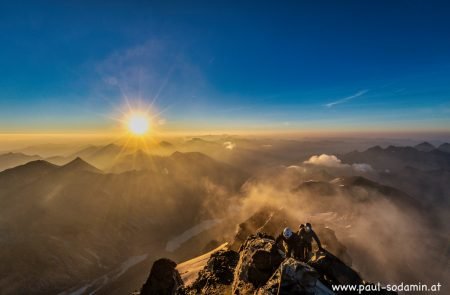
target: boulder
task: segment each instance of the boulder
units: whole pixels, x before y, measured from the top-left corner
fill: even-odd
[[[141,289],[140,294],[143,295],[172,295],[176,294],[178,288],[183,285],[180,275],[176,269],[176,263],[169,259],[163,258],[154,262],[147,280]]]
[[[234,280],[232,287],[232,294],[253,294],[256,289],[264,285],[269,279],[282,262],[282,257],[278,250],[273,237],[259,232],[257,235],[250,235],[242,245],[239,251],[240,257],[236,268]]]

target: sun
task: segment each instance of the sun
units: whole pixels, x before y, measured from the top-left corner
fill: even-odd
[[[128,129],[132,134],[137,135],[143,135],[149,131],[150,127],[150,121],[149,117],[144,114],[136,113],[130,115],[127,121],[127,125]]]

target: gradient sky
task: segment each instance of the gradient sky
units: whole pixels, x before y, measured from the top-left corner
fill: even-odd
[[[7,1],[1,1],[0,10],[0,132],[84,132],[110,130],[124,108],[126,96],[134,106],[153,104],[153,109],[160,114],[160,130],[206,130],[284,130],[305,131],[344,130],[367,131],[450,131],[450,1],[381,0],[329,1],[176,1],[110,1]]]

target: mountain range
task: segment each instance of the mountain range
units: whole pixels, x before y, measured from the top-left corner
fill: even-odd
[[[328,245],[341,260],[353,265],[357,271],[370,280],[403,279],[419,279],[418,266],[434,268],[424,280],[436,277],[442,266],[431,265],[430,261],[445,261],[441,249],[445,247],[450,185],[450,154],[444,151],[446,144],[426,152],[427,144],[411,147],[389,146],[385,148],[374,146],[359,152],[343,152],[343,143],[281,141],[260,139],[254,140],[224,137],[217,141],[199,138],[173,143],[166,141],[159,143],[157,153],[138,148],[125,148],[117,143],[86,147],[65,155],[28,156],[24,154],[8,153],[0,156],[0,163],[5,170],[0,172],[0,242],[1,246],[0,289],[2,294],[15,294],[20,291],[29,294],[125,294],[139,287],[148,276],[149,266],[157,257],[167,257],[178,262],[197,256],[226,242],[234,249],[249,235],[261,229],[275,236],[285,225],[295,226],[307,220],[313,223],[325,240],[331,239]],[[325,152],[333,150],[333,144],[337,152],[332,166],[306,163],[314,151]],[[383,248],[380,243],[391,241],[395,235],[397,242],[389,246],[390,252],[382,254]],[[353,164],[363,164],[374,169],[357,170]],[[389,271],[381,267],[388,259],[390,264]],[[376,235],[378,243],[369,242]],[[278,209],[265,209],[268,204]],[[335,232],[334,239],[328,230]]]
[[[176,153],[171,156],[160,159],[158,164],[143,171],[130,171],[117,174],[105,173],[79,158],[61,166],[38,160],[0,172],[1,191],[0,232],[3,237],[1,259],[4,263],[0,268],[2,276],[0,290],[15,290],[19,288],[27,292],[49,293],[68,289],[76,283],[90,278],[96,273],[101,273],[135,253],[148,253],[154,247],[162,247],[171,235],[181,232],[194,223],[206,218],[214,206],[219,206],[223,197],[219,190],[236,191],[245,180],[245,174],[239,170],[200,154],[190,153]],[[32,258],[33,267],[24,268]]]

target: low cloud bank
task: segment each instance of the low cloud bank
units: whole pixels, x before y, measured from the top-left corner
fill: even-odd
[[[351,165],[342,163],[342,161],[334,155],[323,154],[321,155],[315,155],[311,157],[307,160],[303,162],[304,164],[320,166],[332,168],[350,168],[358,172],[364,172],[362,173],[372,172],[373,168],[369,164],[361,163],[356,163]]]

